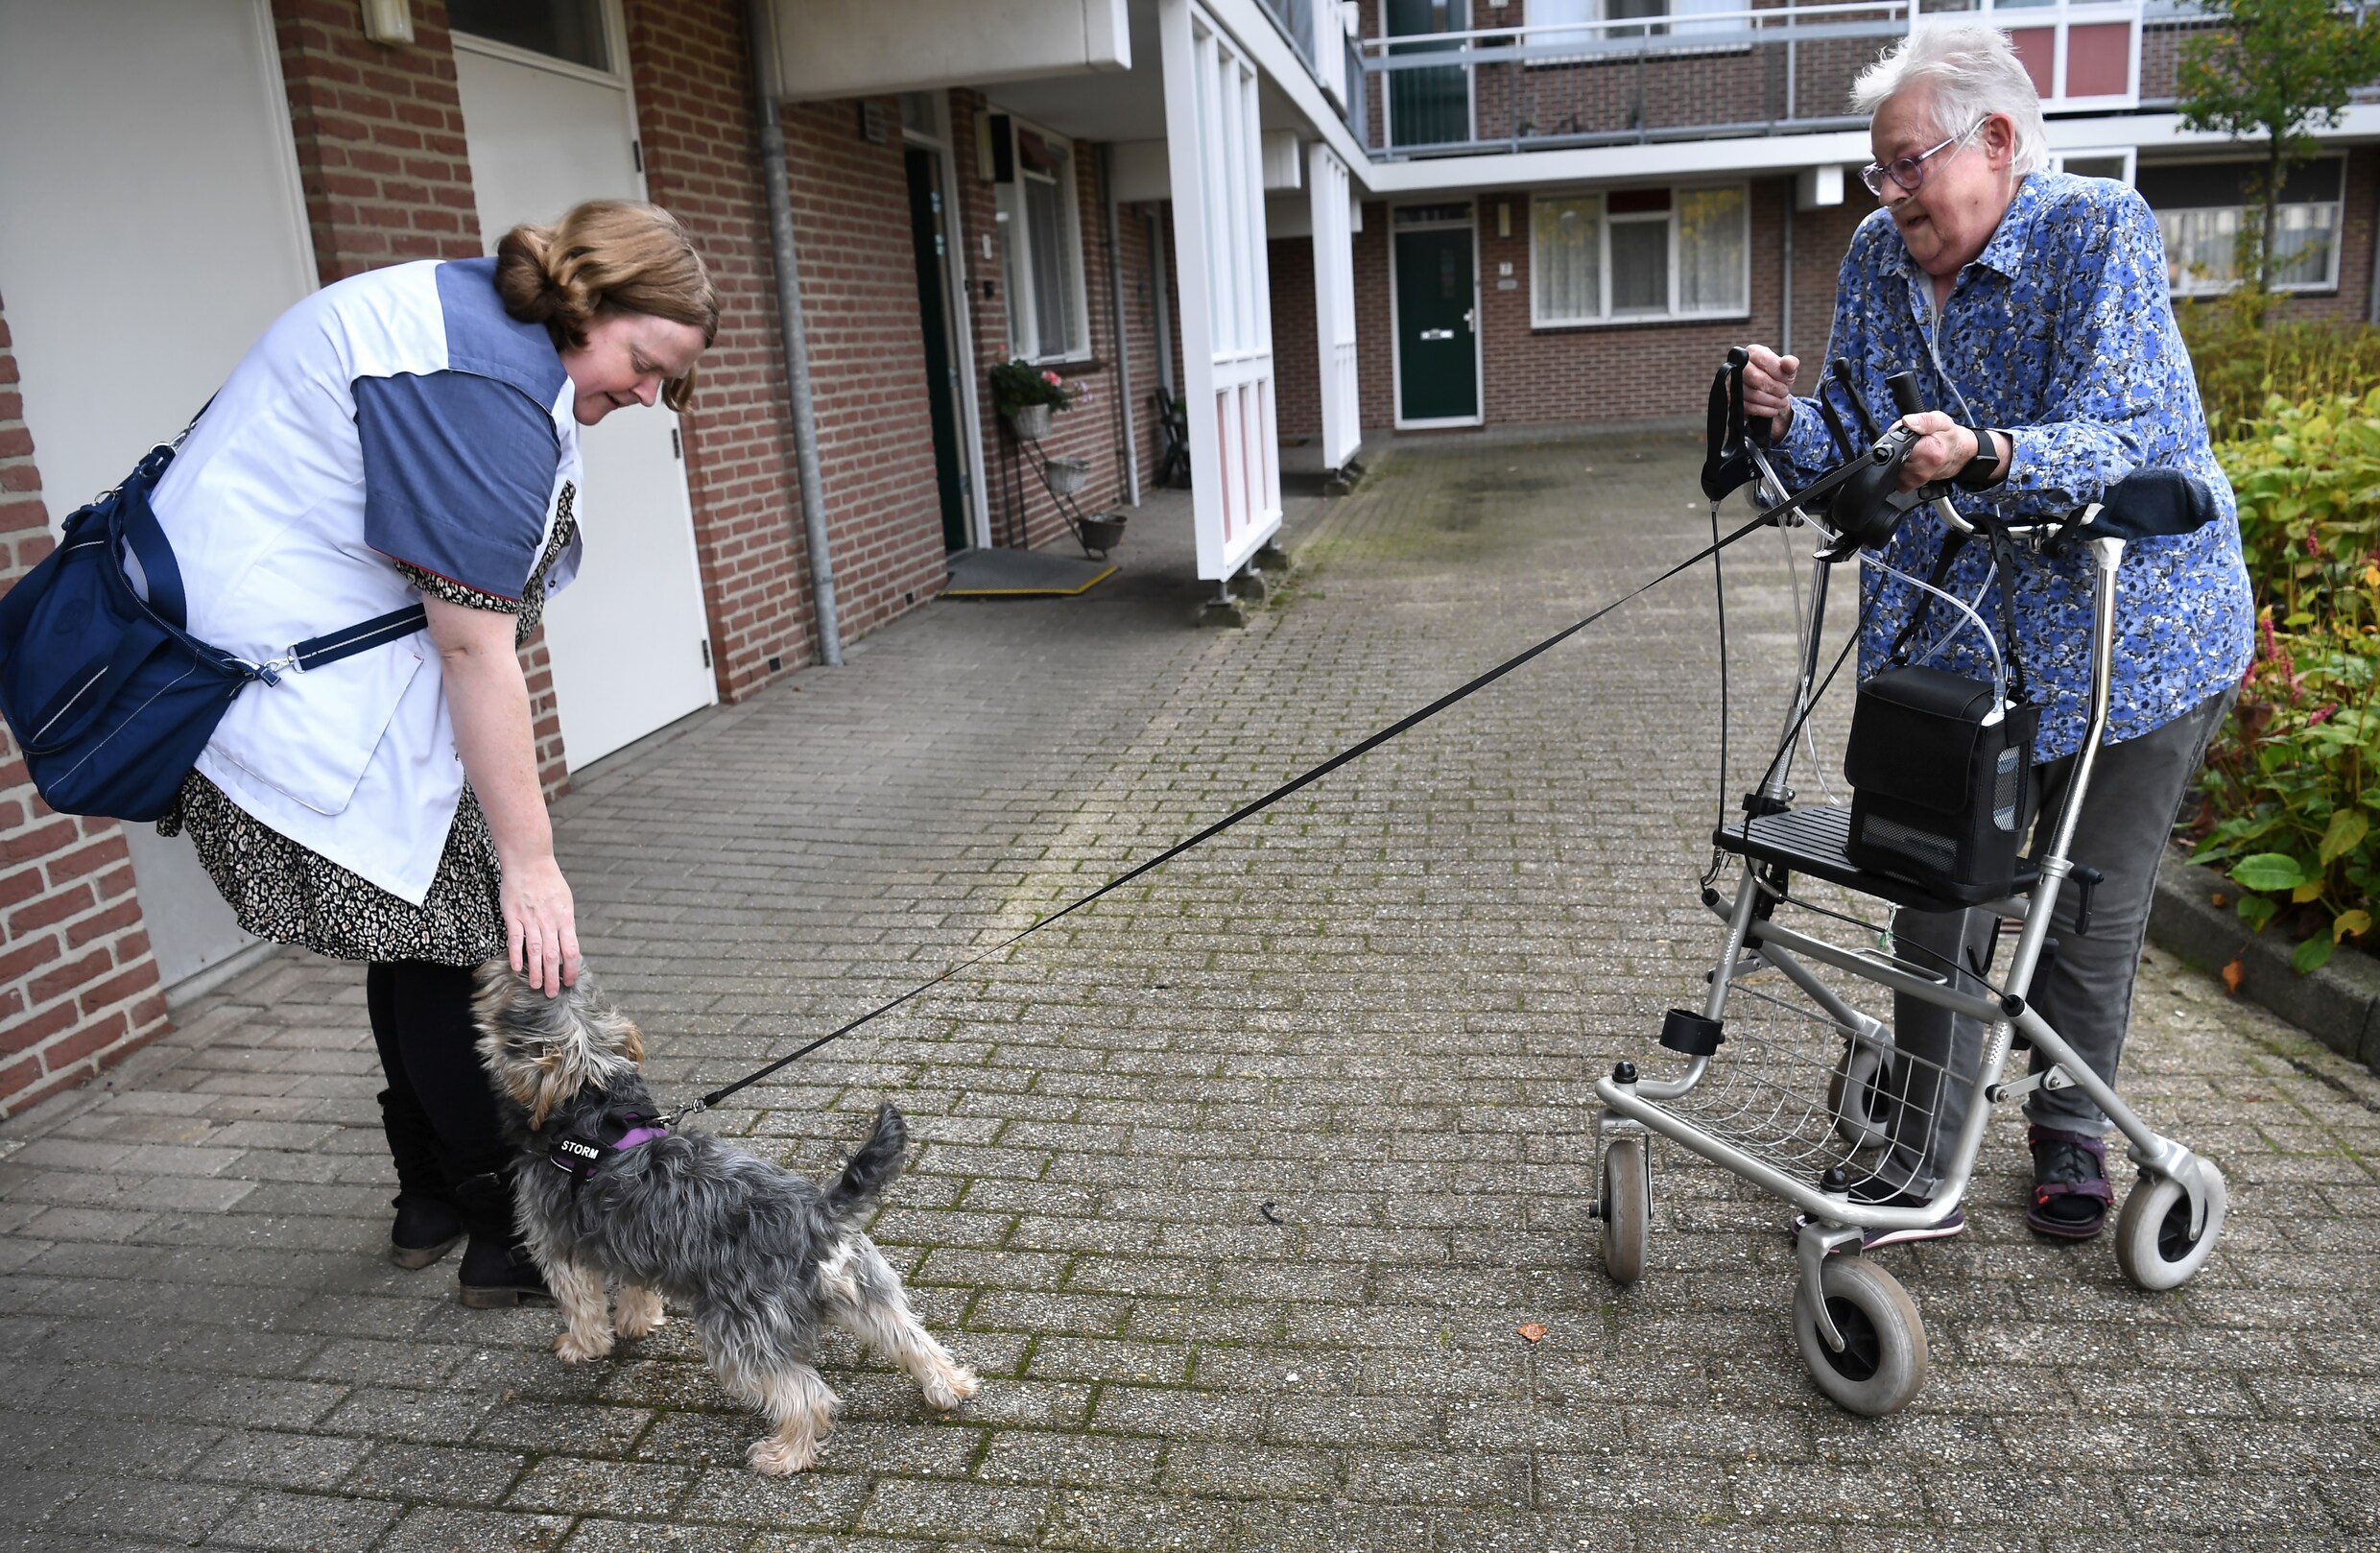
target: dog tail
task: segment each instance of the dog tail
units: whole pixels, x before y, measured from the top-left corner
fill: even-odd
[[[881,1105],[869,1136],[852,1153],[839,1177],[825,1190],[825,1201],[829,1211],[841,1218],[864,1212],[899,1175],[903,1167],[907,1138],[905,1124],[900,1113],[889,1103]]]

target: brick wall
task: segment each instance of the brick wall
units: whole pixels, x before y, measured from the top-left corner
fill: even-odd
[[[710,269],[723,301],[719,332],[703,361],[697,401],[680,420],[688,483],[719,690],[730,702],[814,659],[816,644],[799,499],[742,6],[734,0],[627,0],[626,20],[649,195],[684,222]]]
[[[977,389],[984,415],[984,446],[994,545],[1044,545],[1064,538],[1069,531],[1026,451],[993,410],[988,370],[1008,356],[1008,301],[999,254],[996,185],[977,177],[977,111],[989,106],[977,92],[952,91],[949,102],[961,177],[960,225],[967,254]],[[1086,514],[1120,505],[1124,495],[1118,375],[1115,367],[1118,335],[1105,221],[1105,194],[1097,175],[1097,147],[1080,140],[1073,145],[1073,166],[1091,359],[1054,365],[1079,396],[1072,408],[1054,417],[1054,431],[1037,448],[1042,456],[1080,458],[1090,465],[1090,475],[1074,499]],[[1146,387],[1155,383],[1153,335],[1145,357],[1134,355],[1134,393],[1146,407]],[[1118,246],[1129,263],[1136,248],[1146,265],[1146,243],[1128,243],[1120,214]],[[991,236],[993,257],[987,261],[982,239]],[[1128,295],[1134,289],[1130,269],[1125,275]]]
[[[125,840],[116,822],[59,816],[39,800],[12,737],[0,727],[0,1116],[11,1115],[48,1095],[96,1076],[102,1066],[160,1035],[170,1026],[142,918]],[[0,311],[0,592],[51,552],[53,545],[4,311]]]
[[[1276,421],[1279,438],[1286,445],[1320,436],[1321,429],[1319,369],[1320,349],[1315,293],[1314,240],[1310,235],[1274,240],[1268,243],[1268,272],[1272,301]]]
[[[442,0],[421,0],[414,6],[416,43],[383,47],[363,36],[360,7],[351,0],[274,0],[273,9],[305,201],[321,279],[326,284],[377,266],[406,259],[476,256],[481,248],[451,42]]]
[[[1361,423],[1366,430],[1392,427],[1394,418],[1394,359],[1390,284],[1389,236],[1392,215],[1386,202],[1365,203],[1363,228],[1351,237],[1356,301]]]
[[[842,633],[854,638],[940,593],[947,578],[898,101],[872,103],[881,144],[864,139],[862,104],[843,101],[790,106],[784,116],[822,481]]]

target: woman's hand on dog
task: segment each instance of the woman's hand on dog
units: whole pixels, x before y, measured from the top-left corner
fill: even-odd
[[[581,955],[575,928],[575,910],[572,892],[551,853],[503,869],[500,896],[511,967],[549,997],[558,996],[564,986],[576,984],[581,968]]]

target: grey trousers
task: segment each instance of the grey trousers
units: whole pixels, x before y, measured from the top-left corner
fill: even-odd
[[[2030,989],[2029,1001],[2100,1078],[2112,1087],[2124,1044],[2156,875],[2185,785],[2198,769],[2234,694],[2227,689],[2145,736],[2101,749],[2077,824],[2069,856],[2106,875],[2094,894],[2092,930],[2086,938],[2074,933],[2080,895],[2070,882],[2059,892],[2050,936],[2060,944],[2055,963]],[[1926,1198],[1938,1188],[1974,1096],[1986,1024],[1909,996],[1895,994],[1895,1050],[1916,1061],[1897,1062],[1887,1093],[1892,1146],[1878,1170],[1884,1181]],[[1912,957],[1929,965],[1958,964],[1960,988],[1982,993],[1976,976],[1988,968],[1994,919],[1980,909],[1929,914],[1903,910],[1893,923],[1896,940],[1927,953]],[[2036,1124],[2094,1135],[2106,1133],[2108,1119],[2077,1088],[2034,1090],[2025,1112]],[[2072,754],[2033,768],[2041,825],[2054,824],[2077,764]],[[2047,1065],[2035,1050],[2034,1068]]]

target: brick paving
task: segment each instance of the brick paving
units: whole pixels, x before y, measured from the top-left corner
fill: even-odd
[[[746,1095],[702,1123],[806,1170],[822,1171],[889,1096],[920,1143],[873,1227],[933,1325],[988,1381],[961,1416],[926,1416],[907,1381],[839,1344],[823,1364],[847,1409],[819,1469],[790,1483],[754,1477],[740,1455],[758,1428],[707,1378],[682,1322],[583,1368],[552,1357],[553,1312],[470,1313],[453,1302],[451,1263],[408,1275],[381,1261],[389,1183],[356,968],[285,953],[181,1013],[177,1033],[99,1087],[0,1130],[0,1546],[36,1548],[880,1550],[1022,1545],[1080,1549],[2121,1549],[2380,1546],[2380,1083],[2158,953],[2147,964],[2127,1088],[2154,1122],[2214,1156],[2233,1183],[2226,1238],[2194,1285],[2153,1298],[2124,1283],[2106,1246],[2044,1246],[2022,1227],[2022,1123],[1995,1116],[1963,1240],[1883,1253],[1925,1312],[1936,1365],[1916,1406],[1880,1424],[1840,1414],[1809,1385],[1791,1344],[1792,1263],[1775,1204],[1663,1145],[1647,1278],[1616,1291],[1594,1256],[1592,1079],[1622,1055],[1652,1061],[1658,1010],[1690,995],[1716,937],[1693,892],[1715,794],[1716,663],[1706,574],[1682,581],[1427,727]],[[1301,571],[1243,631],[1197,632],[1179,498],[1135,520],[1126,572],[1078,601],[937,606],[859,644],[845,671],[811,673],[595,768],[558,810],[592,961],[650,1033],[656,1088],[687,1095],[937,970],[1556,627],[1707,537],[1683,440],[1666,437],[1406,442],[1303,533]],[[1737,758],[1772,732],[1789,618],[1780,549],[1763,535],[1730,565]]]

